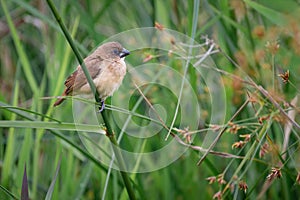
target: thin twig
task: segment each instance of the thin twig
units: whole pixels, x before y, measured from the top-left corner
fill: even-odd
[[[291,122],[287,122],[284,127],[284,140],[282,149],[282,153],[285,153],[282,155],[283,159],[285,159],[287,155],[286,151],[288,146],[290,136],[292,128],[292,124]],[[288,111],[288,116],[289,116],[293,119],[295,118],[296,114],[296,110],[294,109]],[[291,102],[292,105],[296,107],[296,105],[298,101],[298,96],[296,95]]]
[[[161,123],[162,126],[167,130],[171,132],[169,128],[164,122],[160,116],[151,103],[146,97],[140,89],[136,84],[135,82],[134,84],[135,86],[138,91],[142,96],[146,102],[154,112],[157,117]]]
[[[220,132],[215,139],[211,144],[208,149],[201,158],[198,162],[197,165],[199,166],[201,164],[208,154],[214,147],[225,131],[226,131],[227,127],[226,125]],[[249,102],[248,98],[244,103],[236,112],[231,118],[227,124],[230,122],[232,122],[235,117],[244,109]]]
[[[170,135],[179,111],[179,107],[182,99],[182,95],[185,81],[185,79],[187,76],[189,66],[190,62],[190,59],[187,59],[185,65],[184,70],[183,77],[181,81],[181,84],[179,92],[177,104],[175,110],[175,111],[172,122],[171,123],[170,129],[165,139],[166,140],[167,140],[169,135]],[[197,28],[197,24],[199,12],[200,2],[199,0],[194,0],[193,9],[192,25],[191,30],[191,39],[189,43],[192,45],[194,41],[196,33]],[[188,56],[191,55],[192,51],[192,47],[190,47],[188,52]]]
[[[274,98],[261,86],[259,86],[255,84],[257,89],[275,106],[293,125],[294,126],[300,130],[300,125],[291,118],[284,110]]]
[[[202,148],[202,147],[189,144],[185,143],[179,136],[173,133],[170,129],[164,122],[161,118],[158,113],[155,109],[151,103],[136,84],[134,83],[135,86],[138,91],[142,96],[146,102],[154,112],[157,117],[161,123],[161,124],[166,130],[170,131],[170,135],[180,144],[187,147],[200,152],[203,152],[227,158],[242,158],[244,157],[234,155],[232,154],[221,152],[214,151]],[[226,130],[227,126],[225,126],[224,130]],[[236,116],[235,114],[234,118]]]
[[[251,78],[251,77],[246,74],[247,78],[249,79],[250,85],[259,90],[261,94],[267,98],[278,110],[279,108],[279,110],[296,128],[300,129],[300,125],[293,120],[281,107],[275,99],[269,94],[267,90],[266,90],[261,86],[257,85]],[[221,49],[220,50],[220,51],[226,58],[227,59],[235,66],[240,69],[240,66]]]

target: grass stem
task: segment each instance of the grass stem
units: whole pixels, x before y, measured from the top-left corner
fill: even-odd
[[[109,121],[109,118],[105,109],[103,112],[101,112],[104,123],[107,130],[106,129],[106,134],[113,146],[113,150],[120,167],[120,172],[126,188],[130,199],[136,199],[135,196],[128,174],[124,171],[121,170],[125,170],[125,166],[122,154],[121,153],[119,146],[114,135],[114,132],[111,125]],[[93,81],[89,73],[87,68],[84,63],[82,58],[72,39],[72,38],[62,20],[55,6],[51,0],[47,0],[47,2],[56,20],[60,26],[74,53],[83,70],[89,84],[92,92],[93,92],[96,102],[99,103],[101,102],[100,98]]]

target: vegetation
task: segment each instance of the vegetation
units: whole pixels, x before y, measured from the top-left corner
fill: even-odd
[[[299,2],[295,0],[242,0],[193,0],[183,1],[167,0],[114,1],[110,0],[64,1],[55,0],[53,4],[66,27],[68,33],[64,34],[50,7],[52,1],[0,0],[0,39],[0,83],[1,87],[0,100],[0,199],[102,199],[288,199],[300,196],[299,136],[300,32]],[[58,107],[53,108],[53,103],[63,90],[65,78],[75,69],[81,56],[85,57],[102,42],[116,40],[132,52],[126,59],[128,72],[121,86],[114,96],[107,100],[103,120],[102,115],[96,112],[93,99],[78,97],[70,98]],[[114,153],[117,145],[121,151],[115,162]],[[69,48],[73,41],[80,54],[75,56],[74,48]],[[72,40],[68,42],[66,34],[71,34]],[[119,165],[120,159],[125,162],[125,166]]]

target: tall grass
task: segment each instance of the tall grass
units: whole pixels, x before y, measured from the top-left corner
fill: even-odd
[[[176,116],[168,116],[164,122],[168,129],[175,118],[173,133],[182,141],[188,142],[188,135],[194,137],[193,143],[189,145],[189,149],[177,160],[162,169],[147,173],[129,174],[135,195],[141,199],[258,199],[293,199],[299,195],[299,124],[299,37],[299,3],[292,1],[245,0],[205,1],[161,1],[157,0],[145,1],[90,1],[58,1],[54,2],[81,55],[85,56],[100,43],[111,36],[127,30],[143,27],[153,27],[155,24],[184,33],[199,43],[203,43],[202,35],[206,35],[214,41],[216,53],[211,56],[216,65],[208,68],[218,73],[224,86],[226,111],[223,124],[214,124],[211,120],[211,110],[218,106],[211,103],[210,94],[202,74],[190,65],[186,67],[178,59],[158,50],[148,50],[134,51],[126,60],[130,70],[144,61],[166,64],[184,76],[197,96],[202,113],[198,118],[199,124],[196,130],[185,129],[178,124],[178,118],[190,118],[178,112]],[[0,82],[1,86],[0,101],[0,140],[1,144],[0,155],[0,199],[13,199],[20,198],[25,165],[26,165],[30,199],[128,199],[119,172],[103,164],[87,147],[95,147],[94,153],[103,147],[96,142],[83,144],[81,138],[87,135],[87,140],[92,140],[86,132],[95,132],[101,136],[104,132],[103,127],[86,124],[79,125],[74,122],[71,105],[68,101],[56,110],[51,106],[55,100],[47,97],[58,96],[62,92],[64,79],[72,72],[77,64],[73,53],[45,1],[9,1],[1,0],[0,59]],[[109,107],[120,116],[132,117],[131,123],[138,123],[142,127],[151,121],[162,126],[162,121],[152,115],[147,116],[146,110],[153,104],[160,116],[164,117],[164,112],[154,105],[158,102],[165,106],[168,113],[175,113],[177,102],[166,105],[167,99],[173,99],[172,94],[167,89],[160,93],[154,88],[144,86],[141,91],[150,102],[146,101],[138,91],[133,91],[129,106],[130,112],[114,105],[122,105],[122,88],[117,95],[121,97]],[[133,138],[123,135],[120,145],[127,150],[148,152],[166,143],[167,130],[163,129],[157,136],[147,140]],[[213,138],[219,137],[214,145],[202,143],[207,135]],[[117,138],[123,130],[116,126],[115,133]],[[210,148],[211,152],[207,153],[199,147]],[[141,167],[137,161],[135,168]],[[203,161],[198,167],[199,160]],[[179,82],[185,80],[173,80]]]

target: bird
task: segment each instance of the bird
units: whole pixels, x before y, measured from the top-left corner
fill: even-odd
[[[103,111],[105,106],[104,102],[107,97],[112,96],[114,92],[118,89],[121,84],[126,73],[126,68],[125,57],[131,53],[126,49],[118,42],[107,42],[98,47],[98,48],[84,59],[84,62],[95,85],[101,101],[101,107],[99,107],[99,112]],[[54,104],[54,106],[58,106],[66,99],[65,96],[69,96],[82,95],[93,96],[90,86],[80,65],[76,69],[72,74],[68,76],[64,83],[65,89],[62,94]]]

